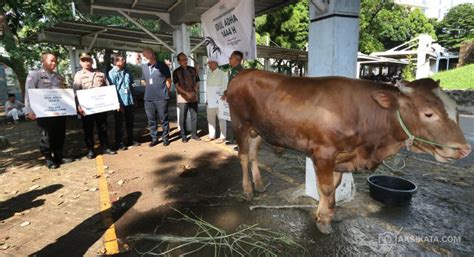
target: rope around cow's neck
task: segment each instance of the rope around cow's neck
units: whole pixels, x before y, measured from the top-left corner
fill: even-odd
[[[406,134],[409,137],[407,138],[409,139],[405,140],[405,144],[408,150],[410,149],[410,145],[411,147],[416,139],[417,140],[424,143],[437,146],[455,149],[457,148],[449,146],[448,145],[442,144],[428,140],[418,137],[414,136],[409,130],[403,121],[399,110],[396,111],[399,123],[403,130]]]

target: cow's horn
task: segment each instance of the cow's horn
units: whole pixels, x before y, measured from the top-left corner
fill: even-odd
[[[396,81],[396,85],[403,94],[409,94],[413,93],[413,88],[406,86],[407,82],[406,81],[398,80]]]

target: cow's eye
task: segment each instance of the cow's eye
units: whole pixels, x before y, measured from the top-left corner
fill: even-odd
[[[425,113],[425,117],[430,118],[433,116],[433,113]]]

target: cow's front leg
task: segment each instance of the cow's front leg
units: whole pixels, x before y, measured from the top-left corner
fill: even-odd
[[[251,164],[251,168],[253,181],[255,188],[256,191],[261,193],[265,191],[266,189],[264,185],[262,180],[261,175],[259,168],[258,155],[259,148],[261,144],[262,139],[259,135],[255,135],[254,137],[251,136],[249,141],[249,156]]]
[[[335,211],[336,200],[335,195],[336,197],[336,191],[342,180],[343,174],[342,172],[338,172],[334,171],[333,173],[334,185],[334,191],[332,195],[333,201],[333,208]],[[340,216],[339,214],[338,216],[338,212],[334,212],[334,215],[332,220],[337,222],[342,220]]]
[[[239,154],[239,157],[242,170],[243,178],[242,182],[243,192],[244,197],[247,201],[251,201],[253,198],[253,188],[250,180],[249,173],[249,158],[248,154]]]
[[[253,198],[253,190],[252,183],[249,176],[249,139],[250,137],[248,128],[244,127],[237,121],[233,122],[233,127],[235,135],[239,149],[239,157],[242,170],[243,178],[242,182],[243,192],[244,197],[247,201],[251,201]]]
[[[318,228],[322,233],[327,234],[334,232],[331,223],[332,219],[335,213],[335,190],[333,169],[335,164],[333,159],[317,159],[313,158],[313,163],[316,163],[315,167],[317,179],[319,196],[320,200],[316,212],[317,224]]]

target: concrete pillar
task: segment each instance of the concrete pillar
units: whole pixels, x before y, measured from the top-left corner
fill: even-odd
[[[430,35],[425,34],[421,34],[420,36],[419,34],[419,42],[417,52],[417,58],[416,75],[416,79],[424,78],[429,77],[430,73],[430,63],[428,57],[427,59],[427,54],[430,48],[433,41],[433,40]]]
[[[269,58],[265,58],[264,61],[264,70],[266,71],[270,71],[270,60]]]
[[[201,80],[200,85],[200,102],[201,104],[205,104],[207,100],[206,94],[207,90],[207,75],[209,70],[207,64],[207,56],[199,56],[195,59],[198,60],[198,61],[200,69],[199,70],[199,75]]]
[[[354,78],[357,76],[357,61],[359,26],[358,16],[360,9],[360,0],[340,0],[336,1],[330,1],[329,4],[325,4],[323,9],[316,7],[310,0],[310,6],[309,51],[308,56],[309,65],[308,75],[312,77],[317,76],[342,76]],[[353,197],[355,190],[352,174],[345,173],[341,184],[336,191],[336,202],[349,200]],[[307,157],[306,164],[306,194],[318,200],[319,198],[317,187],[317,182],[312,161]]]
[[[79,65],[79,60],[77,50],[76,51],[75,47],[70,46],[67,46],[65,47],[69,50],[68,51],[70,62],[70,70],[73,78],[78,69]]]

